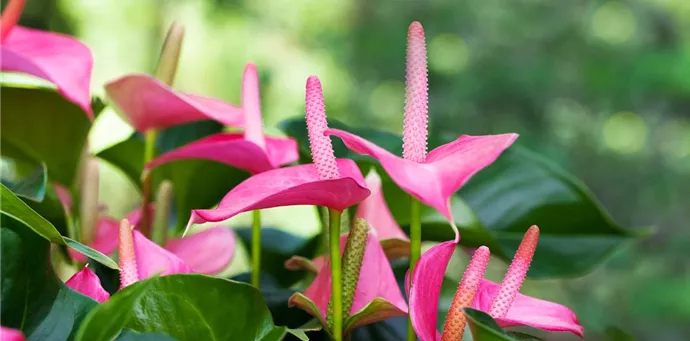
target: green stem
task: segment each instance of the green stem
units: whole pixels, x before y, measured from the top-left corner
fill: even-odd
[[[151,238],[151,219],[148,208],[151,199],[152,181],[150,172],[146,172],[142,180],[142,214],[138,228],[146,237]],[[158,131],[154,129],[149,129],[145,135],[145,143],[144,166],[155,158],[155,147]]]
[[[421,255],[421,203],[416,198],[412,197],[411,199],[410,214],[410,264],[409,268],[410,274],[410,287],[416,265]],[[416,341],[417,339],[415,332],[410,321],[408,319],[408,326],[407,341]]]
[[[342,341],[343,325],[342,286],[340,247],[341,212],[333,209],[329,209],[329,244],[332,279],[332,293],[331,298],[333,306],[333,320],[332,333],[336,341]]]
[[[259,288],[260,275],[261,255],[261,215],[260,210],[254,210],[253,213],[252,238],[252,246],[251,250],[252,256],[252,265],[251,282],[254,287]]]

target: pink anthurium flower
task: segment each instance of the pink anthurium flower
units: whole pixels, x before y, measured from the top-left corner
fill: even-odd
[[[258,73],[256,67],[253,63],[248,63],[245,68],[243,78],[242,102],[245,128],[244,133],[220,133],[202,139],[162,155],[147,164],[146,168],[150,169],[159,165],[183,159],[206,159],[230,165],[255,174],[277,168],[283,165],[297,161],[299,157],[296,140],[289,138],[264,136],[260,104]]]
[[[15,329],[9,328],[2,326],[4,327],[0,327],[0,341],[25,341],[25,339],[21,331]]]
[[[375,233],[371,229],[368,234],[363,260],[351,310],[344,320],[344,335],[353,328],[383,320],[396,316],[403,316],[407,314],[408,308],[398,286],[392,269]],[[326,326],[326,316],[331,295],[331,271],[318,271],[317,276],[303,294],[295,293],[289,300],[289,306],[296,306],[321,320],[322,324]],[[343,234],[340,240],[340,249],[342,255],[346,245],[348,234]],[[330,268],[330,262],[320,264],[318,270]]]
[[[466,183],[475,173],[491,164],[507,148],[514,142],[518,135],[513,133],[497,135],[477,136],[464,135],[452,142],[438,147],[427,154],[427,68],[424,32],[420,23],[414,22],[409,26],[407,58],[407,83],[403,143],[403,159],[356,135],[337,129],[327,129],[325,134],[340,137],[347,147],[355,153],[369,155],[377,159],[396,184],[405,191],[425,204],[435,208],[449,220],[453,220],[450,204],[450,197]]]
[[[54,84],[59,92],[64,98],[80,107],[90,119],[94,119],[91,107],[90,86],[93,59],[89,48],[74,38],[61,34],[27,28],[16,25],[23,9],[25,0],[11,0],[8,5],[0,20],[2,28],[0,35],[0,70],[5,71],[25,73],[45,80]]]
[[[314,75],[307,80],[306,115],[314,163],[270,170],[253,176],[241,183],[226,194],[216,209],[193,210],[187,229],[193,224],[223,221],[243,212],[273,207],[297,205],[320,205],[341,211],[365,199],[371,193],[366,187],[361,171],[352,160],[335,160],[330,139],[323,134],[327,126],[325,109],[320,81]]]
[[[367,175],[365,179],[365,183],[371,192],[370,196],[359,204],[354,218],[361,218],[365,220],[372,226],[376,233],[388,258],[392,260],[408,256],[410,251],[410,242],[408,237],[402,230],[395,220],[384,199],[380,177],[375,170],[371,170]]]
[[[107,301],[110,297],[109,293],[104,290],[97,275],[86,266],[84,268],[72,276],[65,284],[72,289],[101,303]]]
[[[461,309],[468,306],[485,312],[491,315],[501,327],[520,326],[529,326],[549,331],[566,331],[582,337],[584,329],[579,323],[575,314],[568,308],[558,304],[519,294],[520,287],[525,277],[535,251],[539,233],[538,227],[533,226],[527,232],[508,270],[503,283],[499,285],[483,278],[489,258],[489,248],[483,247],[476,250],[464,275],[450,309],[442,335],[436,331],[438,304],[443,277],[450,258],[459,241],[459,234],[455,240],[438,244],[424,253],[417,264],[413,276],[409,296],[411,321],[416,333],[422,341],[453,340],[459,339],[464,331],[466,321]]]
[[[185,264],[195,272],[206,274],[215,274],[226,268],[232,260],[234,255],[236,240],[234,233],[227,227],[220,226],[212,228],[180,238],[170,238],[165,244],[165,252],[170,253],[184,261]],[[119,222],[112,218],[107,217],[100,219],[95,239],[89,246],[105,254],[112,254],[118,247],[118,236],[120,232]],[[134,231],[137,248],[155,247],[160,248],[154,243],[144,237],[139,231]],[[141,217],[141,209],[134,211],[127,216],[127,220],[137,225]],[[85,256],[69,249],[70,255],[79,262],[86,262]],[[146,270],[143,274],[147,278],[151,273]],[[154,208],[150,205],[151,216],[152,218]],[[149,269],[145,265],[143,269]]]

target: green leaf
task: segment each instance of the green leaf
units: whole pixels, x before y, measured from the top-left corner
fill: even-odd
[[[81,321],[90,310],[97,306],[97,302],[72,290],[59,280],[52,270],[50,262],[50,244],[21,222],[3,213],[0,218],[0,226],[2,254],[0,272],[2,309],[1,313],[3,326],[21,329],[29,341],[34,340],[72,340]]]
[[[51,86],[34,84],[25,77],[6,77],[3,73],[1,90],[3,94],[2,113],[0,119],[3,132],[0,138],[2,145],[2,155],[26,162],[32,162],[38,165],[43,162],[48,166],[49,178],[69,187],[73,184],[77,172],[81,154],[90,128],[91,122],[83,111],[76,105],[66,100]]]
[[[31,229],[37,234],[52,243],[69,246],[76,251],[81,253],[113,269],[119,269],[116,263],[111,259],[102,253],[69,238],[63,238],[56,228],[48,221],[37,213],[8,189],[4,185],[0,185],[0,199],[2,203],[1,209],[2,213],[22,223]]]
[[[508,262],[515,253],[525,231],[532,225],[538,225],[541,231],[540,240],[529,275],[533,277],[575,277],[588,273],[607,258],[618,247],[637,238],[647,235],[650,231],[632,232],[619,227],[582,183],[547,160],[520,146],[513,146],[502,154],[496,162],[473,177],[451,200],[453,216],[462,236],[460,244],[466,247],[476,247],[485,245],[491,248],[493,254]],[[374,167],[382,179],[384,197],[395,218],[404,230],[409,226],[410,197],[392,182],[383,169],[371,157],[358,155],[348,151],[339,139],[333,138],[334,149],[337,157],[347,157],[357,161],[364,174]],[[450,240],[455,236],[444,217],[430,207],[422,206],[422,236],[423,240],[442,241]],[[371,141],[397,155],[401,155],[401,138],[394,134],[367,129],[351,128],[334,120],[328,120],[331,127],[347,130]],[[300,118],[283,122],[281,127],[290,136],[299,141],[302,160],[309,161],[308,139],[304,120]],[[439,139],[432,139],[439,146]]]
[[[178,341],[173,338],[163,334],[153,333],[138,333],[133,331],[125,330],[117,337],[117,341]]]
[[[467,317],[469,327],[474,341],[516,341],[512,337],[508,336],[489,315],[483,312],[469,308],[464,308],[464,311]]]
[[[90,341],[110,341],[126,328],[138,332],[152,332],[165,334],[181,341],[190,340],[259,340],[264,341],[281,340],[288,331],[283,327],[274,326],[270,313],[259,291],[247,284],[196,274],[179,274],[169,276],[157,277],[138,282],[123,289],[87,316],[78,333],[77,340]]]
[[[635,341],[635,339],[632,335],[617,327],[613,326],[610,326],[606,328],[605,336],[606,334],[606,341]]]
[[[42,202],[45,196],[48,178],[47,177],[47,170],[45,164],[41,163],[35,170],[25,177],[19,182],[15,183],[6,183],[3,178],[3,184],[19,197],[31,200],[35,202]]]
[[[134,134],[127,139],[97,153],[96,156],[118,168],[130,179],[135,186],[141,190],[141,175],[144,165],[144,151],[145,145],[144,141],[135,134]]]
[[[285,288],[289,287],[304,276],[304,273],[299,271],[290,271],[285,268],[284,263],[293,256],[301,256],[310,259],[314,257],[319,244],[320,238],[318,235],[308,239],[293,235],[282,230],[266,226],[261,227],[261,244],[262,276],[267,275],[278,284],[279,287]],[[239,228],[235,230],[240,239],[249,250],[251,247],[251,228]]]

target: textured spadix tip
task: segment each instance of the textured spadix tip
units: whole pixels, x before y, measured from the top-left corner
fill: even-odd
[[[489,313],[493,318],[500,318],[506,315],[520,289],[528,271],[537,246],[539,235],[539,228],[535,225],[527,230],[501,284],[498,292],[492,301]]]
[[[156,77],[164,83],[168,85],[172,85],[176,74],[184,36],[184,26],[175,20],[169,28],[161,50],[160,57]]]
[[[322,180],[338,179],[340,177],[331,141],[324,133],[328,127],[324,101],[320,80],[315,76],[310,76],[307,80],[305,102],[306,119],[312,157],[314,163],[319,177]]]
[[[118,250],[119,254],[119,266],[121,270],[120,276],[121,282],[121,287],[123,288],[138,281],[138,272],[136,262],[136,257],[134,247],[132,226],[127,219],[123,219],[120,223],[119,234],[119,246]]]
[[[17,24],[20,18],[26,1],[24,0],[10,0],[5,9],[0,17],[0,41],[4,41],[7,36],[13,27]]]
[[[406,69],[406,96],[404,120],[403,147],[403,155],[405,159],[421,163],[426,160],[427,142],[428,87],[427,60],[427,56],[424,32],[422,25],[418,22],[414,22],[409,25],[408,35]]]
[[[476,250],[467,268],[459,285],[448,312],[442,336],[442,341],[454,341],[461,340],[465,330],[466,322],[466,317],[462,310],[465,307],[470,307],[472,303],[483,278],[490,258],[490,251],[488,247],[482,246]]]

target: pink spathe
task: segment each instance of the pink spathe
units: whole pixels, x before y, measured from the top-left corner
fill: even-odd
[[[405,241],[409,241],[408,237],[402,230],[395,220],[385,201],[382,190],[381,177],[373,170],[366,175],[365,182],[372,194],[359,204],[354,218],[361,218],[367,221],[376,232],[378,239],[382,240],[391,239],[399,239]]]
[[[97,275],[87,267],[84,268],[72,276],[65,284],[72,289],[82,294],[91,298],[100,303],[107,301],[110,297],[109,293],[104,290]]]
[[[24,336],[20,330],[9,328],[3,326],[1,327],[0,328],[0,341],[25,341],[25,340]]]
[[[80,107],[89,118],[93,119],[91,104],[90,82],[93,64],[93,59],[89,48],[74,38],[61,34],[21,27],[17,25],[12,27],[0,46],[0,70],[5,71],[24,73],[43,79],[54,84],[59,92],[64,98]]]
[[[202,96],[178,92],[151,76],[143,74],[134,74],[125,76],[110,82],[105,85],[106,92],[112,103],[129,123],[138,131],[143,133],[150,129],[160,129],[191,122],[206,120],[214,120],[228,126],[241,127],[244,123],[243,109],[220,100]]]
[[[285,137],[268,137],[264,136],[260,101],[258,76],[256,66],[249,62],[245,68],[243,79],[242,94],[244,133],[220,133],[198,140],[162,155],[146,165],[147,170],[166,163],[187,159],[204,159],[218,162],[256,174],[280,167],[298,160],[299,156],[297,143],[294,139]]]
[[[364,325],[387,319],[396,316],[403,316],[407,314],[408,308],[398,286],[392,269],[374,233],[369,232],[363,260],[351,310],[349,316],[345,316],[345,331]],[[326,261],[319,269],[317,276],[304,293],[304,296],[294,294],[288,303],[292,306],[297,306],[321,320],[324,325],[331,295],[331,279],[330,262]],[[340,239],[341,255],[344,251],[348,234],[343,234]],[[365,311],[368,305],[376,301],[380,305],[377,310]],[[302,297],[308,298],[314,304],[318,311],[313,310]]]

